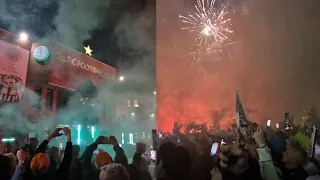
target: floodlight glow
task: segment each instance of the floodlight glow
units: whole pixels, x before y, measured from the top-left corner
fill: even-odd
[[[93,125],[91,128],[92,139],[93,138],[94,140],[94,135],[95,129]]]
[[[120,76],[119,79],[120,81],[124,81],[125,77],[124,79],[124,76]]]
[[[77,127],[78,133],[77,144],[80,145],[80,141],[81,129],[81,125],[77,125],[79,126]]]
[[[3,137],[2,142],[10,142],[15,141],[15,138],[4,138]]]
[[[124,133],[122,133],[121,140],[122,144],[124,144]]]
[[[28,34],[24,32],[22,32],[22,34],[21,32],[19,36],[22,41],[28,41]]]
[[[133,144],[133,133],[130,133],[129,136],[129,144]]]

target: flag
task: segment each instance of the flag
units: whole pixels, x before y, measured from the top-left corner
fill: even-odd
[[[248,121],[245,114],[242,104],[240,100],[240,97],[237,91],[236,94],[236,117],[237,127],[240,127],[242,125],[247,125]]]

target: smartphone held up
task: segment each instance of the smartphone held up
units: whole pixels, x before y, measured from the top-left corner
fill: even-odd
[[[311,158],[314,158],[315,152],[316,143],[316,139],[318,132],[318,130],[316,126],[314,124],[312,127],[311,143],[311,151],[309,155]]]
[[[58,133],[58,135],[62,136],[60,135],[65,135],[64,129],[63,131],[62,128]]]
[[[267,122],[267,127],[270,128],[271,126],[271,122],[270,118]]]
[[[219,143],[215,142],[212,144],[212,146],[210,151],[210,155],[213,156],[217,155],[218,150],[219,146]]]
[[[155,161],[156,159],[156,151],[155,150],[151,150],[150,153],[150,159]]]
[[[285,129],[287,132],[290,128],[290,113],[285,113]]]
[[[109,144],[110,143],[109,138],[108,136],[103,136],[101,140],[101,144]]]

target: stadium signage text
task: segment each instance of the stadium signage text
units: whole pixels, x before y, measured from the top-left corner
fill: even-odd
[[[78,59],[73,58],[67,55],[63,54],[59,52],[57,52],[55,58],[66,63],[68,63],[76,67],[83,69],[87,71],[89,71],[94,74],[96,74],[104,78],[110,79],[113,80],[115,79],[115,76],[106,72],[104,72],[101,70],[91,65],[87,64],[84,62]]]

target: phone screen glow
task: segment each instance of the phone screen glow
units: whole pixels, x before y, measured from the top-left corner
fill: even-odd
[[[219,143],[213,143],[211,148],[210,155],[212,156],[216,155],[218,148]]]
[[[93,155],[97,155],[99,152],[99,150],[95,150],[93,153]]]
[[[150,154],[150,158],[153,160],[156,160],[156,151],[152,150],[151,150]]]

